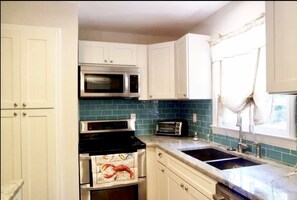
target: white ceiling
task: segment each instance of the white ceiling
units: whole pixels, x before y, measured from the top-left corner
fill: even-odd
[[[176,36],[184,34],[195,25],[215,12],[231,1],[74,1],[78,4],[79,14],[79,27],[80,29],[105,31],[130,33],[152,35],[157,35]]]

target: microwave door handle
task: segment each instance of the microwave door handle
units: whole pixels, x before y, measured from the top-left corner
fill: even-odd
[[[129,94],[130,93],[129,88],[130,83],[129,74],[125,73],[124,74],[124,94]]]

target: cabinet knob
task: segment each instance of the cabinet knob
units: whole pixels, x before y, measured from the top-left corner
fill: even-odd
[[[26,107],[26,103],[21,104],[24,106],[22,107]]]
[[[186,97],[186,94],[182,95],[185,97]]]
[[[183,188],[184,186],[184,184],[182,182],[180,186]]]
[[[105,64],[107,61],[107,59],[104,59]]]
[[[113,60],[110,60],[110,63],[113,63]]]
[[[188,187],[186,185],[185,190],[188,191]]]
[[[163,172],[161,173],[164,173],[164,169],[160,170]]]
[[[148,96],[151,98],[152,98],[152,95]]]
[[[161,159],[163,157],[162,153],[158,153],[158,155]]]
[[[14,115],[15,118],[17,115],[17,113],[15,111],[13,115]]]
[[[23,112],[23,116],[26,116],[27,115],[26,112]]]
[[[16,103],[14,103],[14,107],[17,107],[19,105]]]

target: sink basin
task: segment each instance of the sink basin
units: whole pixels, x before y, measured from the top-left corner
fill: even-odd
[[[238,158],[238,157],[236,158],[224,160],[212,161],[207,162],[207,164],[208,164],[222,170],[231,169],[239,168],[244,167],[259,165],[261,164],[242,158]]]
[[[221,170],[232,169],[244,167],[253,166],[263,164],[261,163],[252,161],[248,159],[243,158],[214,148],[208,147],[206,148],[198,149],[186,150],[182,150],[180,151],[184,153],[208,164]]]
[[[186,150],[182,150],[182,152],[195,158],[202,161],[216,160],[220,159],[233,158],[237,156],[235,156],[213,148],[202,148],[204,149]]]

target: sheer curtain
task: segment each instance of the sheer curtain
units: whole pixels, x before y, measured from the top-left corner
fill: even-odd
[[[267,104],[267,99],[272,98],[265,92],[265,88],[259,86],[264,84],[259,84],[264,81],[262,77],[266,77],[265,72],[265,35],[264,14],[262,16],[238,30],[223,36],[217,40],[211,42],[212,62],[214,72],[218,77],[219,84],[214,83],[214,85],[219,85],[216,91],[215,97],[219,116],[224,116],[226,113],[226,109],[228,109],[234,113],[240,114],[245,108],[252,106],[253,110],[252,122],[249,123],[259,124],[263,123],[268,118],[269,110],[272,106]]]

